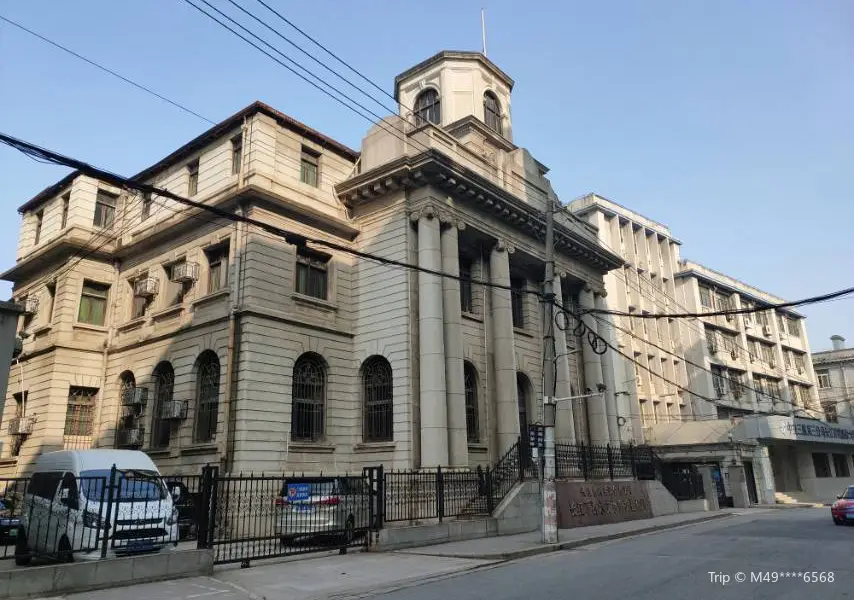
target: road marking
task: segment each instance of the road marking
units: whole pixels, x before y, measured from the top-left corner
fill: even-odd
[[[207,592],[196,594],[184,596],[185,599],[189,599],[198,598],[217,595],[227,593],[228,593],[232,590],[213,590]]]

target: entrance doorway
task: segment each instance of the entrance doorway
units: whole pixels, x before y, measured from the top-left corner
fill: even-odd
[[[744,466],[745,478],[748,492],[748,496],[750,504],[758,504],[758,500],[757,489],[754,472],[752,461],[744,461]]]

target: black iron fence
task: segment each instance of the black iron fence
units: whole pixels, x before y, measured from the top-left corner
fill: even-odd
[[[556,443],[555,448],[555,466],[557,478],[584,479],[584,480],[629,479],[652,480],[656,477],[655,454],[651,449],[643,446],[625,445],[621,446],[573,444]]]
[[[693,471],[674,471],[663,470],[661,476],[662,483],[677,501],[685,501],[705,498],[703,482],[700,473]]]

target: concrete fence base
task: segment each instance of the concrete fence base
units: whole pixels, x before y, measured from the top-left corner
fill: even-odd
[[[54,596],[154,581],[213,574],[213,550],[180,550],[147,555],[63,564],[16,568],[6,571],[0,571],[0,598],[19,599],[34,597]]]

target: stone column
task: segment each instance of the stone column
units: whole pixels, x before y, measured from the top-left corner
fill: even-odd
[[[714,511],[719,510],[719,505],[717,492],[717,488],[712,475],[712,470],[711,466],[699,466],[698,471],[702,478],[704,494],[708,511]]]
[[[567,333],[553,323],[556,349],[556,398],[566,398],[572,396],[570,383],[571,378],[567,345]],[[556,439],[574,444],[576,440],[572,405],[572,401],[565,400],[558,402],[555,430]],[[566,274],[558,274],[554,280],[554,290],[556,301],[566,308],[563,301],[562,286],[561,280]],[[560,322],[561,326],[564,327],[564,322]]]
[[[460,284],[458,280],[446,276],[442,279],[443,289],[444,336],[445,350],[445,374],[447,390],[447,404],[449,451],[449,464],[453,467],[468,467],[468,447],[465,404],[463,346],[462,342]],[[465,224],[444,216],[442,220],[446,225],[441,232],[442,272],[456,276],[459,275],[458,231],[464,229]]]
[[[604,398],[604,404],[607,421],[608,436],[612,445],[619,445],[621,440],[617,415],[616,384],[614,350],[609,348],[600,357],[603,380],[606,387]],[[609,345],[616,348],[617,346],[613,327],[597,320],[600,336],[604,338]],[[607,310],[605,299],[607,292],[603,291],[595,294],[594,303],[596,310]],[[599,318],[611,323],[611,316],[599,313]]]
[[[497,440],[498,447],[495,456],[502,456],[504,452],[516,442],[520,434],[516,378],[515,341],[513,325],[511,291],[491,286],[490,290],[492,307],[494,384],[493,388],[496,400]],[[500,239],[493,248],[490,255],[490,275],[491,283],[509,287],[510,283],[509,256],[515,249]]]
[[[440,276],[418,271],[419,341],[419,379],[421,468],[431,468],[448,465],[448,443],[444,340],[443,323],[443,284]],[[440,224],[436,210],[428,206],[410,217],[418,222],[418,266],[438,272],[442,270],[440,243]]]
[[[743,465],[730,465],[727,469],[729,476],[730,492],[733,499],[733,508],[746,508],[750,506],[750,501],[744,467]]]
[[[754,469],[757,482],[761,480],[759,492],[760,496],[760,503],[769,504],[776,504],[776,490],[772,465],[770,458],[769,450],[767,446],[759,446],[754,452]]]
[[[608,424],[604,396],[600,395],[586,399],[588,419],[590,443],[603,445],[609,442]],[[602,370],[601,357],[595,353],[586,336],[582,341],[582,351],[584,363],[584,377],[587,393],[596,393],[604,383]],[[589,310],[594,308],[594,299],[592,289],[585,286],[579,294],[579,303],[581,311]],[[581,318],[591,332],[598,334],[598,321],[588,314],[584,314]]]

